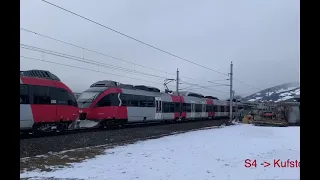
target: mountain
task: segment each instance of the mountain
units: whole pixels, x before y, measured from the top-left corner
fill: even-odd
[[[265,101],[272,101],[276,102],[285,101],[294,101],[294,97],[298,95],[300,95],[300,84],[296,82],[292,82],[294,83],[287,83],[276,86],[269,88],[263,90],[256,93],[243,98],[244,99],[242,100],[255,102],[260,101],[264,102]]]

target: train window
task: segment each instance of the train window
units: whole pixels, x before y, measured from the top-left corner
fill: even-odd
[[[98,107],[111,106],[119,106],[119,102],[120,103],[118,98],[118,94],[114,93],[110,94],[109,94],[104,97],[101,99],[100,99],[98,103],[97,102]]]
[[[140,99],[138,95],[130,95],[129,100],[130,98],[130,106],[135,107],[139,107],[139,101]]]
[[[50,95],[52,104],[67,105],[68,103],[68,95],[66,90],[58,88],[51,87],[49,88],[50,90]]]
[[[130,106],[130,104],[129,95],[127,94],[120,94],[121,104],[121,106]]]
[[[235,107],[232,107],[232,111],[235,112]]]
[[[43,86],[32,86],[33,96],[33,103],[36,104],[51,104],[51,99],[49,89],[49,87]]]
[[[186,103],[186,109],[187,111],[185,112],[191,112],[191,104],[190,103]]]
[[[221,106],[221,112],[225,112],[225,107],[223,106]]]
[[[28,86],[26,85],[20,84],[20,104],[28,104],[30,103],[29,98],[29,93]]]
[[[226,112],[230,112],[230,106],[226,106]]]
[[[170,111],[171,113],[174,112],[175,109],[174,108],[175,104],[174,106],[174,103],[169,103],[170,105]]]
[[[169,113],[170,111],[170,104],[166,102],[163,102],[163,112],[165,113]]]
[[[202,112],[202,104],[195,104],[195,112]]]
[[[214,105],[213,108],[213,112],[217,112],[217,105]]]
[[[173,104],[175,105],[174,109],[174,112],[180,112],[180,101],[178,104],[177,102]]]
[[[146,96],[146,103],[147,101],[146,105],[147,103],[146,107],[155,107],[155,103],[153,102],[155,102],[155,98],[150,96]]]
[[[187,104],[186,103],[182,103],[182,110],[183,112],[187,112]]]
[[[211,112],[210,109],[211,106],[207,104],[206,107],[206,112]]]
[[[142,107],[147,107],[147,103],[146,96],[139,96],[139,106]]]
[[[212,105],[209,105],[209,111],[207,112],[213,112],[214,110],[214,105],[210,104]]]
[[[75,98],[74,95],[73,95],[69,92],[67,90],[68,100],[68,105],[73,106],[77,106],[75,107],[79,106],[77,104],[77,102]]]
[[[98,107],[111,106],[111,100],[110,96],[111,94],[108,95],[99,100],[99,102],[97,104]]]

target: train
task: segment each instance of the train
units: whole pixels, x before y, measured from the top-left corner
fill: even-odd
[[[88,89],[81,93],[77,100],[80,111],[80,120],[84,120],[88,119],[99,123],[101,127],[106,127],[116,125],[123,125],[131,123],[157,122],[172,122],[193,120],[206,119],[229,119],[229,112],[230,102],[226,100],[219,100],[218,98],[211,96],[205,96],[201,94],[192,92],[184,91],[179,92],[179,94],[162,92],[157,88],[143,85],[136,85],[122,84],[116,81],[104,80],[92,84]],[[243,107],[239,101],[234,101],[233,111],[234,116],[236,116],[240,109]]]
[[[75,96],[69,87],[60,81],[60,79],[55,75],[48,71],[42,70],[28,70],[26,71],[20,71],[20,132],[24,133],[32,131],[39,131],[44,132],[53,131],[62,132],[69,128],[67,127],[79,118],[79,110],[77,102]]]
[[[115,81],[105,80],[94,83],[77,98],[70,88],[66,85],[55,75],[49,71],[41,70],[29,70],[25,71],[20,71],[20,132],[33,132],[37,131],[44,132],[65,132],[71,124],[84,120],[95,121],[99,127],[106,128],[114,126],[120,126],[133,123],[162,122],[173,122],[194,120],[207,119],[229,119],[229,112],[230,102],[226,100],[221,100],[212,96],[204,96],[198,93],[185,91],[177,93],[160,92],[158,88],[142,85],[135,85],[123,84]],[[242,106],[240,102],[234,100],[233,112],[234,118]]]

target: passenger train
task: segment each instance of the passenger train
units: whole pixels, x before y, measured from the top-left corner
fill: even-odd
[[[76,99],[74,93],[55,75],[48,71],[40,70],[29,70],[27,71],[20,71],[20,132],[28,132],[33,131],[50,132],[54,131],[61,132],[68,129],[69,125],[79,120],[89,120],[98,122],[98,126],[106,128],[114,125],[118,126],[130,123],[159,122],[170,122],[205,119],[228,119],[229,115],[229,102],[210,96],[204,96],[200,94],[192,92],[179,92],[179,94],[162,92],[159,89],[142,85],[131,85],[123,84],[113,81],[99,81],[93,84]],[[241,104],[240,102],[234,102],[233,112],[235,117]]]
[[[20,132],[26,132],[35,130],[44,131],[52,131],[52,129],[59,132],[67,129],[68,125],[79,118],[79,111],[76,99],[74,95],[70,89],[63,83],[60,80],[57,76],[48,71],[40,70],[30,70],[28,71],[20,71]]]
[[[179,121],[203,119],[220,119],[229,117],[229,102],[210,96],[204,96],[200,94],[191,92],[179,92],[179,95],[160,92],[160,90],[154,87],[150,87],[142,85],[131,85],[123,84],[113,81],[106,81],[97,82],[91,85],[90,88],[83,92],[77,99],[80,110],[80,120],[84,120],[86,119],[96,121],[103,127],[106,127],[110,125],[120,125],[130,123],[136,123],[156,121]],[[235,107],[241,103],[239,102],[234,102],[233,112],[235,117],[238,111]]]

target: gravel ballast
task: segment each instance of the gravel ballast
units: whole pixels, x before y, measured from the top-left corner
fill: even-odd
[[[209,120],[205,121],[187,122],[182,123],[172,124],[157,125],[141,127],[136,127],[120,129],[89,132],[75,133],[57,136],[46,137],[27,139],[20,139],[20,158],[33,156],[45,154],[49,152],[56,152],[78,148],[101,145],[121,143],[145,138],[146,139],[151,138],[149,137],[159,136],[176,132],[190,131],[190,130],[214,126],[219,126],[223,124],[224,120]]]

